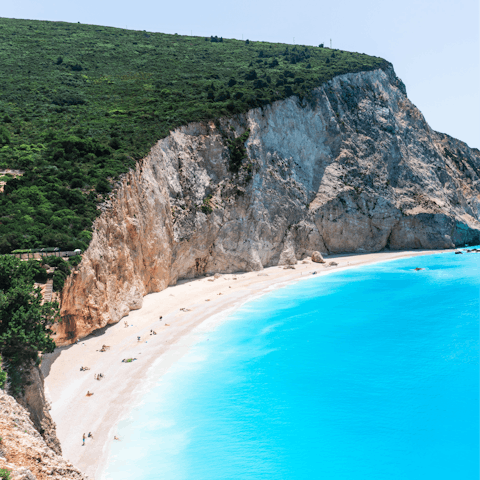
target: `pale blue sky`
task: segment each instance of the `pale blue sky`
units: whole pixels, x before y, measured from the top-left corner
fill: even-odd
[[[0,15],[4,17],[70,21],[168,33],[191,34],[205,36],[214,35],[233,38],[289,43],[316,45],[333,40],[333,47],[380,56],[392,62],[398,75],[405,83],[409,97],[421,110],[432,128],[463,140],[473,147],[480,148],[480,15],[478,0],[405,0],[399,1],[377,0],[287,1],[243,0],[239,1],[215,0],[152,1],[100,0],[15,0],[2,5]]]

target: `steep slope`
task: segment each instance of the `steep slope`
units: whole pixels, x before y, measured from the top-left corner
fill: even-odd
[[[10,480],[81,480],[85,478],[76,468],[62,458],[46,444],[42,437],[35,428],[28,412],[16,402],[14,398],[0,390],[0,434],[1,438],[0,449],[0,468],[11,472]]]
[[[96,217],[97,207],[119,176],[135,166],[137,160],[145,157],[158,139],[167,136],[171,130],[194,121],[206,121],[247,111],[293,95],[305,96],[314,88],[340,74],[377,69],[389,65],[383,59],[359,53],[308,46],[174,35],[81,24],[0,18],[0,169],[19,169],[24,175],[0,177],[0,181],[5,182],[4,194],[0,194],[0,254],[17,249],[56,247],[68,250],[85,249],[91,238],[91,227]]]
[[[330,253],[351,252],[374,252],[382,249],[449,248],[467,243],[480,243],[480,152],[457,140],[431,130],[420,112],[407,98],[404,86],[391,69],[341,75],[314,90],[310,101],[292,97],[215,124],[191,124],[174,131],[155,145],[148,156],[122,178],[95,225],[93,239],[76,274],[69,278],[62,293],[62,324],[57,327],[57,344],[67,343],[109,323],[117,322],[132,309],[140,308],[144,294],[164,289],[181,278],[189,278],[206,273],[261,269],[266,265],[291,264],[314,250]]]

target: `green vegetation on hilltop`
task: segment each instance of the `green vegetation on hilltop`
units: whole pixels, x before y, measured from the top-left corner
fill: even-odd
[[[0,19],[0,169],[9,168],[24,170],[23,177],[4,177],[7,183],[0,197],[0,253],[8,253],[14,249],[56,246],[66,249],[85,248],[91,239],[91,226],[98,212],[97,206],[109,193],[116,178],[134,166],[136,161],[146,155],[153,144],[176,127],[195,121],[203,121],[236,114],[294,95],[305,97],[315,87],[339,74],[375,69],[388,64],[382,59],[361,54],[322,48],[215,38],[191,37],[58,22]],[[243,160],[243,149],[233,141],[231,162],[233,172]]]

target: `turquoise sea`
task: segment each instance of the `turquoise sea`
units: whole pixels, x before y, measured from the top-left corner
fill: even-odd
[[[382,263],[311,278],[272,292],[249,302],[201,340],[155,384],[117,428],[122,442],[114,442],[104,479],[116,480],[228,480],[324,479],[329,480],[406,480],[444,479],[479,480],[479,366],[480,254],[457,255],[446,253]]]

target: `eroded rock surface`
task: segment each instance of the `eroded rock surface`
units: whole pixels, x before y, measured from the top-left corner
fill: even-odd
[[[182,278],[190,278],[207,273],[261,270],[265,265],[290,265],[317,250],[324,253],[373,252],[383,249],[439,249],[480,242],[480,152],[459,141],[431,129],[420,112],[407,98],[404,86],[391,69],[339,76],[314,91],[311,98],[301,101],[294,97],[213,125],[193,124],[175,131],[155,145],[148,156],[124,177],[96,223],[93,238],[76,274],[67,279],[62,296],[63,323],[57,328],[56,343],[66,344],[110,323],[116,323],[132,309],[140,308],[144,294],[162,290]],[[250,133],[239,172],[234,174],[236,157],[227,146],[227,141],[244,133],[248,128]]]
[[[0,449],[0,467],[11,472],[11,480],[84,480],[85,478],[79,471],[50,448],[36,429],[30,417],[30,413],[16,402],[14,398],[0,390],[0,434],[1,438]]]
[[[48,446],[58,455],[62,454],[61,446],[56,434],[56,426],[49,412],[50,406],[45,396],[44,383],[44,378],[42,373],[38,366],[32,363],[23,393],[17,400],[29,413],[32,421],[36,429],[41,435]]]

